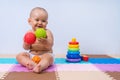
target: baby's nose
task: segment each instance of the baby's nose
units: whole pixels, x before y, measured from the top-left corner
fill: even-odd
[[[40,24],[43,22],[41,21],[37,22]]]

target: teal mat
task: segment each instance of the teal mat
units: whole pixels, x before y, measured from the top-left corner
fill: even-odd
[[[96,64],[120,64],[120,58],[89,58],[89,61],[88,62],[82,61],[75,63],[73,64],[91,64],[89,63]],[[18,64],[17,60],[14,58],[0,58],[0,64]],[[55,59],[54,63],[57,64],[71,64],[71,63],[66,61],[66,58],[55,58]]]

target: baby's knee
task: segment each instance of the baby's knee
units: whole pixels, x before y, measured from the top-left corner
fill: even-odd
[[[16,56],[17,60],[18,58],[24,56],[28,56],[30,55],[26,53],[28,52],[21,52],[17,54]]]
[[[52,60],[54,58],[52,54],[50,53],[46,53],[41,57],[43,58],[47,58],[45,59]]]
[[[54,55],[52,53],[48,53],[48,60],[50,64],[50,65],[54,63]]]

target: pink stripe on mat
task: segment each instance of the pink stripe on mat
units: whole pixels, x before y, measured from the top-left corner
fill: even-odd
[[[25,72],[29,72],[33,70],[28,70],[26,67],[19,64],[14,64],[14,66],[8,71],[12,72],[16,71],[19,72],[23,72],[21,71]],[[45,71],[49,72],[56,71],[56,67],[57,66],[53,65],[51,66],[47,69]]]
[[[111,72],[115,71],[120,72],[120,64],[94,64],[94,66],[95,66],[102,71],[111,71]]]
[[[116,71],[120,72],[120,64],[56,64],[58,65],[54,65],[50,66],[48,69],[44,70],[48,72],[57,71],[112,71],[110,72]],[[4,65],[0,66],[1,68],[0,69],[1,73],[3,71],[8,71],[9,70],[11,72],[15,71],[19,72],[23,72],[21,71],[25,72],[29,72],[32,70],[29,70],[25,67],[19,64],[14,64],[14,66],[13,64],[11,68],[11,65]]]

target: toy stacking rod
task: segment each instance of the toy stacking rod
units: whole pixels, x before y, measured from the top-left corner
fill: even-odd
[[[72,42],[76,42],[76,38],[72,38]]]
[[[70,44],[68,45],[76,45],[80,43],[76,41],[76,38],[72,38],[72,41],[68,43]]]

